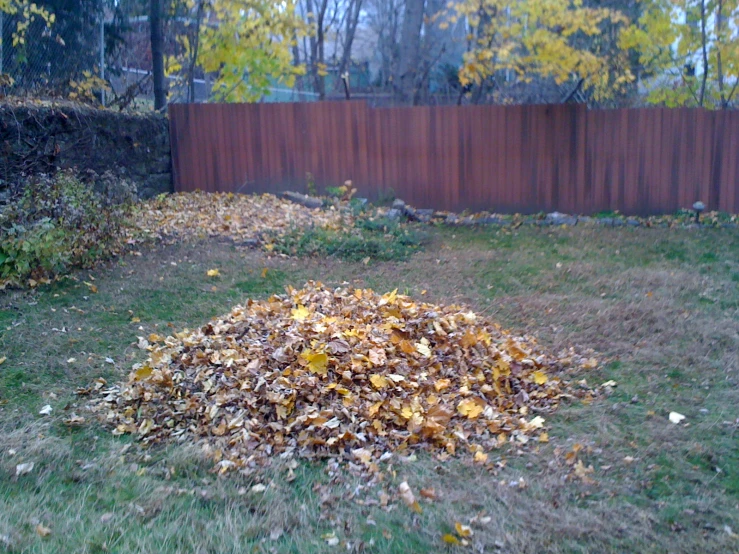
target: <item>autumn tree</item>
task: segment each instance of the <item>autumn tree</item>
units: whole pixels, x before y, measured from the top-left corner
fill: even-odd
[[[643,13],[636,23],[623,32],[621,43],[622,48],[637,51],[644,70],[642,81],[647,91],[646,100],[651,103],[672,106],[697,106],[711,108],[728,108],[736,99],[737,86],[739,82],[739,0],[647,0],[643,7]]]
[[[449,22],[465,17],[469,26],[468,45],[459,74],[461,84],[469,88],[480,87],[502,72],[511,72],[518,82],[529,83],[538,78],[551,79],[559,85],[574,80],[584,90],[589,90],[596,101],[611,97],[633,81],[628,55],[624,50],[603,47],[604,41],[592,40],[606,33],[620,33],[629,21],[621,11],[610,8],[584,6],[582,0],[544,0],[537,2],[521,2],[517,0],[464,0],[455,6]]]

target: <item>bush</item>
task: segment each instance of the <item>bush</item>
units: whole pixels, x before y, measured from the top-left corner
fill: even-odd
[[[52,176],[42,175],[31,178],[20,193],[8,203],[0,213],[0,285],[20,284],[29,279],[45,279],[64,272],[73,266],[86,267],[120,249],[125,218],[135,199],[135,186],[108,173],[101,175],[89,172],[82,177],[70,171],[60,171]]]
[[[404,260],[421,248],[426,239],[426,235],[408,227],[384,218],[361,218],[356,220],[354,228],[336,230],[323,228],[296,229],[276,239],[273,247],[276,252],[294,256],[330,256],[352,261],[361,261],[367,258],[380,261]]]

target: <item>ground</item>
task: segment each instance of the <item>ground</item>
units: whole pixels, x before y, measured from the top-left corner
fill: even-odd
[[[0,394],[0,547],[12,552],[324,552],[348,550],[371,552],[739,552],[739,293],[739,235],[733,230],[523,227],[516,230],[437,228],[425,249],[404,262],[370,263],[277,258],[217,241],[144,249],[90,272],[29,292],[7,292],[0,299]],[[556,348],[572,345],[594,349],[603,366],[571,377],[594,385],[614,380],[613,393],[588,404],[568,402],[548,419],[550,442],[519,450],[507,446],[490,454],[498,462],[496,472],[474,465],[466,456],[442,464],[423,454],[395,459],[383,485],[363,491],[362,480],[324,462],[300,463],[291,481],[280,464],[251,476],[216,477],[211,464],[196,448],[178,445],[141,451],[129,437],[114,437],[96,422],[71,428],[62,423],[72,412],[83,413],[84,400],[73,393],[100,377],[120,382],[144,353],[136,347],[137,336],[199,325],[249,297],[262,298],[288,285],[301,286],[307,279],[367,286],[384,293],[392,289],[431,301],[463,303],[513,329],[536,335],[541,343]],[[437,499],[423,502],[421,515],[397,502],[397,485],[406,479],[414,491],[433,487]],[[440,537],[471,521],[474,534],[468,547],[446,545]],[[594,470],[583,479],[572,472],[575,460]],[[16,477],[16,465],[34,461],[32,472]],[[667,420],[671,410],[687,416],[679,425]],[[47,403],[54,409],[50,416],[37,413]],[[206,277],[207,269],[219,268],[220,277]]]

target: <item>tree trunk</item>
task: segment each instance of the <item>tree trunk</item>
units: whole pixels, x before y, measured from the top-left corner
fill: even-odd
[[[362,4],[362,0],[353,0],[349,5],[346,20],[346,33],[344,42],[341,62],[339,71],[340,75],[347,71],[348,71],[351,60],[351,53],[353,42],[355,36]]]
[[[398,67],[394,79],[394,88],[396,100],[403,105],[411,102],[415,93],[417,68],[419,60],[419,55],[425,0],[407,0],[405,9],[401,35]]]
[[[200,29],[204,12],[204,0],[198,1],[195,24],[195,30],[192,34],[191,43],[191,52],[188,70],[188,102],[196,102],[195,91],[195,70],[197,63],[199,48]]]
[[[161,19],[161,0],[151,0],[150,7],[150,35],[153,70],[154,104],[155,110],[162,110],[166,105],[166,84],[164,72],[163,47],[163,35]]]
[[[699,106],[703,107],[704,103],[707,80],[708,72],[708,62],[706,22],[706,0],[700,0],[701,33],[703,68],[703,72],[699,98]]]
[[[716,59],[718,87],[720,96],[721,108],[725,110],[728,106],[728,102],[725,94],[723,68],[722,62],[721,49],[723,38],[722,33],[723,15],[722,11],[723,7],[723,0],[718,0],[716,14]]]

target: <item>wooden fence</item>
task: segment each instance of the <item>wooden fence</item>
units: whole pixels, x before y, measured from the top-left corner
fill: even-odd
[[[739,112],[692,109],[666,109],[590,110],[578,105],[370,108],[359,102],[290,104],[174,104],[169,109],[175,191],[277,192],[290,189],[304,192],[309,172],[320,190],[351,180],[361,195],[372,197],[392,189],[395,195],[416,206],[459,211],[466,209],[526,213],[557,210],[572,213],[589,213],[615,209],[627,214],[669,213],[701,199],[709,209],[739,213]]]

